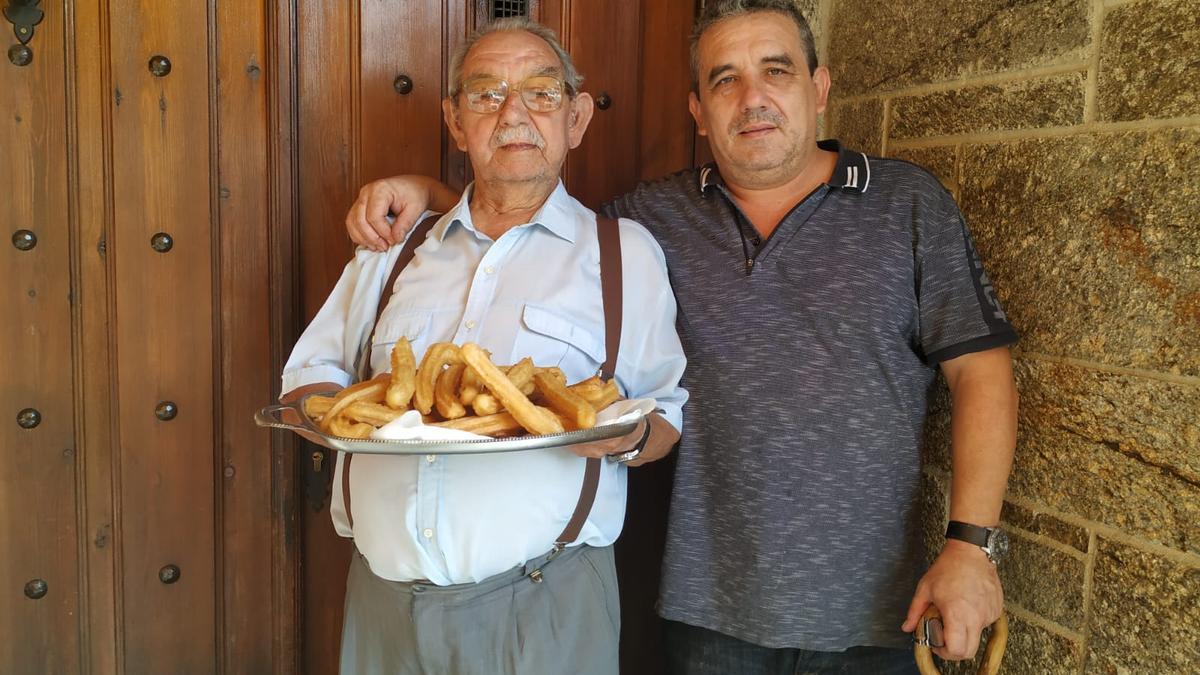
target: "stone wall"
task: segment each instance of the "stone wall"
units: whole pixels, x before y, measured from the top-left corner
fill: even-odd
[[[822,57],[834,76],[833,102],[823,122],[825,133],[869,153],[907,159],[929,168],[959,200],[1002,301],[1023,339],[1014,352],[1021,402],[1018,448],[1003,519],[1013,538],[1013,553],[1001,569],[1012,626],[1006,673],[1200,673],[1200,259],[1200,0],[996,0],[948,1],[810,0],[800,3],[811,15]],[[926,501],[930,545],[940,545],[948,480],[948,397],[941,391],[927,432]]]

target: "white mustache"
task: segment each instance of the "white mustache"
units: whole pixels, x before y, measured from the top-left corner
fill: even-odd
[[[519,126],[505,127],[498,130],[493,136],[491,146],[496,148],[515,143],[520,144],[528,144],[533,145],[540,149],[544,148],[545,144],[544,140],[536,130],[531,127],[524,125]]]
[[[766,122],[778,127],[782,127],[784,122],[783,116],[775,112],[764,110],[753,110],[748,111],[738,118],[733,121],[730,126],[731,135],[735,135],[750,125],[762,122]]]

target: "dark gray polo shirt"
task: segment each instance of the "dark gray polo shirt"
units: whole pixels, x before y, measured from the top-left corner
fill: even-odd
[[[673,490],[660,607],[663,617],[705,627],[763,646],[835,651],[858,645],[908,646],[911,640],[900,631],[920,570],[915,501],[919,478],[919,448],[929,392],[939,361],[1014,342],[1017,337],[996,300],[954,200],[933,176],[911,163],[866,156],[823,141],[823,148],[840,152],[833,177],[798,204],[763,242],[730,197],[714,166],[686,171],[640,187],[607,206],[605,212],[638,220],[655,235],[665,253],[679,309],[678,323],[688,362],[683,384],[690,393]]]

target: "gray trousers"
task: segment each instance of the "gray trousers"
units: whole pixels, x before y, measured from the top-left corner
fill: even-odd
[[[353,555],[348,578],[340,664],[341,675],[569,675],[615,675],[618,671],[619,601],[612,547],[598,548],[582,545],[568,549],[546,564],[544,556],[478,583],[441,587],[419,582],[394,582],[377,577],[360,554]],[[540,567],[540,582],[528,575]]]

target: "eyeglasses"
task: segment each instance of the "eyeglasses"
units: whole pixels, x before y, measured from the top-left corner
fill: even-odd
[[[570,93],[569,87],[561,80],[553,76],[536,75],[527,78],[517,85],[511,85],[503,79],[492,77],[478,77],[469,79],[463,83],[461,90],[465,97],[468,108],[476,113],[487,114],[494,113],[503,107],[511,91],[517,92],[528,111],[536,112],[552,112],[558,110],[562,105],[564,93]]]

